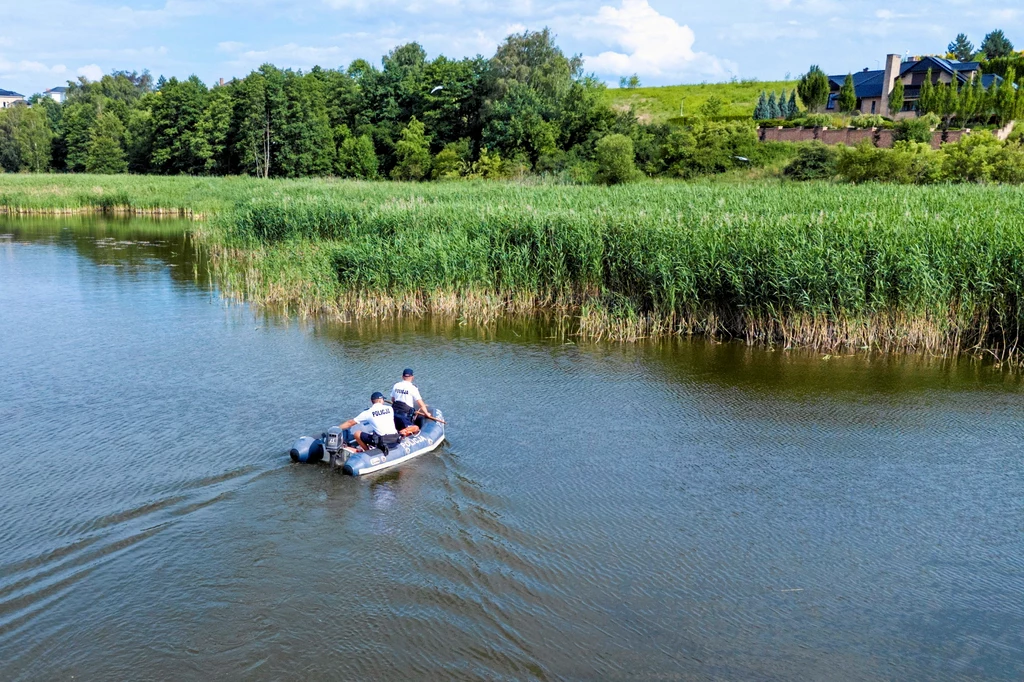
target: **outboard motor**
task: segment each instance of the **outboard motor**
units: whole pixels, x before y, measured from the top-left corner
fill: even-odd
[[[322,440],[309,437],[304,437],[297,440],[293,445],[290,451],[290,456],[293,462],[309,463],[313,463],[322,461],[325,453],[324,445]]]
[[[326,453],[329,457],[329,460],[332,467],[337,463],[343,463],[344,459],[343,455],[339,457],[339,453],[346,443],[347,431],[338,427],[332,427],[322,435],[322,439]]]

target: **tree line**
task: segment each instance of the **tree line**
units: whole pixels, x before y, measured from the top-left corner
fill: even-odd
[[[32,96],[29,107],[13,107],[0,112],[0,167],[9,171],[217,175],[244,174],[266,178],[320,176],[417,180],[469,177],[496,178],[532,173],[564,175],[571,180],[615,182],[638,174],[687,176],[731,168],[737,155],[753,156],[754,128],[721,127],[731,146],[715,141],[716,124],[703,121],[699,130],[639,123],[632,111],[615,111],[603,101],[604,84],[584,72],[582,58],[564,54],[548,29],[510,35],[490,58],[429,58],[417,42],[398,46],[382,58],[379,67],[359,58],[342,70],[317,67],[305,72],[265,64],[244,77],[209,88],[196,77],[153,80],[148,72],[117,71],[92,83],[83,78],[70,84],[63,104],[41,95]]]

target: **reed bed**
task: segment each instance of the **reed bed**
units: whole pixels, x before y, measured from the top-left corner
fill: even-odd
[[[379,318],[435,315],[481,322],[508,315],[550,314],[569,333],[588,338],[623,340],[696,334],[776,346],[923,352],[945,356],[969,353],[1019,365],[1024,273],[1024,190],[1015,187],[945,186],[924,187],[765,182],[744,184],[652,182],[609,188],[529,183],[461,182],[428,184],[376,183],[326,180],[264,181],[246,178],[172,178],[124,176],[0,176],[0,205],[6,211],[159,209],[209,217],[196,228],[198,239],[209,248],[222,286],[230,295],[287,308],[300,314]]]
[[[529,310],[559,310],[577,320],[574,333],[585,337],[623,340],[688,334],[742,338],[752,343],[832,349],[863,348],[951,355],[965,352],[990,355],[1000,362],[1019,362],[1020,293],[1024,275],[1024,191],[1002,187],[913,187],[767,184],[747,185],[648,183],[618,188],[459,184],[432,186],[350,184],[330,193],[281,199],[254,197],[215,223],[225,248],[246,253],[255,278],[245,282],[245,296],[292,304],[306,312],[375,317],[440,313],[483,318]]]

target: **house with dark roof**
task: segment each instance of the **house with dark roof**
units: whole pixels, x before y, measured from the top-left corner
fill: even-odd
[[[979,62],[961,62],[938,57],[926,57],[904,61],[898,54],[888,54],[883,70],[865,70],[852,74],[857,101],[857,110],[864,114],[877,114],[894,118],[902,118],[915,115],[916,103],[920,96],[921,87],[931,70],[933,84],[949,84],[955,81],[962,85],[980,77],[985,88],[1002,83],[1002,78],[993,74],[982,74]],[[826,108],[830,111],[837,111],[839,91],[846,79],[844,74],[829,77],[830,95]],[[889,112],[888,99],[898,78],[904,84],[904,103],[899,111]]]
[[[25,102],[24,96],[16,92],[0,89],[0,108],[7,108],[16,104]]]
[[[46,89],[43,94],[50,97],[56,102],[61,103],[65,100],[67,88],[62,86]]]

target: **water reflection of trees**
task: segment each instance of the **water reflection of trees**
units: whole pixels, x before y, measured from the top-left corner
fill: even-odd
[[[7,238],[15,242],[40,243],[52,243],[75,249],[76,253],[99,266],[114,267],[129,274],[167,270],[173,282],[186,285],[211,286],[212,280],[208,257],[190,234],[195,225],[191,221],[152,218],[82,215],[81,216],[11,217],[0,218],[0,234],[11,235]]]

